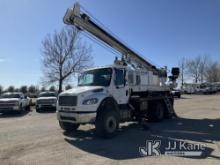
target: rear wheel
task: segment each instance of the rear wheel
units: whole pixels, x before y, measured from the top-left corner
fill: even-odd
[[[69,131],[73,131],[77,130],[80,125],[81,124],[77,124],[64,122],[59,121],[59,124],[62,129],[68,132]]]
[[[150,107],[148,115],[148,120],[154,122],[158,122],[164,119],[164,117],[165,109],[164,104],[163,104],[160,102],[151,102],[150,105]]]

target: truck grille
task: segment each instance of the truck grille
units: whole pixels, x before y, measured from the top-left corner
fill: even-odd
[[[49,99],[51,100],[38,100],[37,103],[40,104],[53,104],[57,102],[53,99]]]
[[[0,102],[0,107],[6,107],[13,106],[17,103],[13,102]]]
[[[77,96],[59,96],[59,105],[62,106],[76,106],[77,104]]]

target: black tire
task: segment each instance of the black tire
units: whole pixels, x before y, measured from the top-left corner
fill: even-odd
[[[115,136],[116,133],[119,126],[119,116],[117,112],[116,106],[114,102],[110,100],[107,100],[104,105],[99,108],[99,111],[97,115],[95,124],[96,130],[96,132],[97,136],[101,137],[108,138]]]
[[[31,109],[29,104],[26,108],[26,111],[30,111]]]
[[[59,121],[59,124],[61,128],[67,132],[73,131],[77,130],[80,125],[81,124],[77,124],[64,122]]]
[[[150,108],[148,114],[148,120],[152,122],[159,122],[163,120],[165,115],[165,105],[161,102],[151,102],[150,104]]]
[[[36,112],[39,113],[42,111],[38,108],[36,108]]]

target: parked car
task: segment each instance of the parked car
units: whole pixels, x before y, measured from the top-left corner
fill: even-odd
[[[56,110],[57,96],[56,92],[43,92],[41,93],[40,93],[36,101],[36,112],[39,112],[49,110]]]
[[[212,84],[215,86],[215,87],[218,93],[219,91],[220,93],[220,82],[216,82]]]
[[[202,84],[198,83],[187,83],[189,84],[184,84],[184,90],[183,88],[184,93],[189,94],[196,94],[200,92],[200,85]]]
[[[175,97],[181,98],[181,90],[179,89],[173,89],[171,92],[171,94]]]
[[[208,85],[202,89],[202,93],[205,94],[213,94],[217,92],[217,89],[214,85],[210,84]]]
[[[26,110],[30,110],[30,97],[29,99],[26,95],[25,97],[24,94],[18,92],[14,93],[16,92],[12,93],[6,93],[1,95],[0,98],[0,113],[5,113],[14,112],[21,113],[25,111]]]

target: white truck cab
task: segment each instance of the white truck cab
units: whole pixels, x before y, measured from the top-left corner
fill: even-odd
[[[96,115],[97,110],[101,103],[104,99],[109,97],[113,98],[119,104],[126,104],[129,98],[128,87],[125,81],[125,68],[121,67],[106,66],[108,67],[103,67],[95,68],[87,70],[80,75],[78,81],[78,86],[76,87],[61,93],[58,98],[57,112],[58,120],[63,121],[74,123],[91,123],[95,121]]]
[[[30,99],[28,97],[23,95],[22,93],[18,92],[14,92],[12,93],[6,93],[1,95],[0,98],[0,113],[4,113],[15,112],[21,113],[26,110],[30,110]]]

